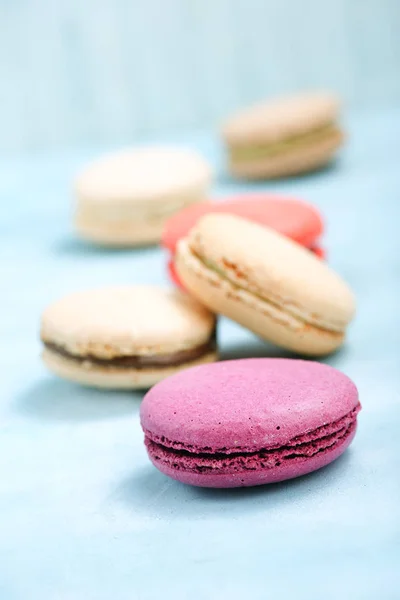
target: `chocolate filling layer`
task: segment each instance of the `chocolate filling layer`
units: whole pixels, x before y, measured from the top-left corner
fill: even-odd
[[[156,367],[171,367],[194,361],[209,353],[216,351],[216,334],[214,330],[212,337],[205,343],[197,347],[169,354],[120,356],[109,359],[98,357],[90,354],[84,355],[76,355],[69,352],[62,346],[49,342],[44,342],[45,347],[54,353],[78,363],[89,363],[100,366],[105,367],[121,369],[128,369],[133,368],[138,369]]]

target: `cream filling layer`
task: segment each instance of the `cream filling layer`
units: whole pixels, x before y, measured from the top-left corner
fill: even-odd
[[[237,296],[248,305],[257,310],[264,312],[276,321],[283,323],[291,329],[295,331],[304,330],[305,327],[312,327],[321,332],[333,336],[342,337],[344,333],[344,327],[339,329],[338,325],[329,323],[322,323],[319,319],[313,318],[300,309],[294,309],[294,303],[285,302],[273,296],[267,297],[252,290],[251,291],[240,285],[235,281],[222,269],[216,264],[204,257],[199,256],[193,248],[190,248],[188,244],[180,245],[181,253],[183,248],[184,259],[189,267],[198,272],[202,270],[207,272],[208,279],[212,281],[217,285],[220,285],[221,281],[235,290]]]
[[[241,163],[265,158],[278,156],[306,148],[315,143],[336,138],[339,140],[342,134],[339,128],[334,124],[329,124],[309,132],[305,134],[291,137],[278,142],[253,144],[237,146],[231,146],[230,151],[230,155],[232,162]]]
[[[172,200],[161,200],[156,203],[147,202],[123,203],[96,203],[85,200],[81,200],[77,206],[75,218],[78,223],[99,224],[111,224],[122,226],[136,222],[163,221],[170,216],[189,205],[202,201],[205,193],[195,194],[179,197]]]

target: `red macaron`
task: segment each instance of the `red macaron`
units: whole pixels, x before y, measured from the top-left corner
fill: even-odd
[[[263,193],[264,194],[246,194],[213,202],[199,203],[188,207],[170,218],[164,228],[161,243],[170,253],[171,257],[168,266],[170,276],[175,283],[179,284],[173,261],[177,245],[180,239],[184,238],[202,216],[212,213],[221,213],[232,214],[271,228],[286,236],[307,248],[321,258],[325,258],[325,253],[319,244],[319,239],[324,229],[322,217],[316,208],[302,200]]]

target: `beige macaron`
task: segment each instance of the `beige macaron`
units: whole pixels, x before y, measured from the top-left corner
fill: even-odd
[[[69,295],[50,305],[43,313],[41,325],[41,338],[44,345],[43,359],[48,368],[59,376],[84,385],[114,389],[122,388],[129,389],[149,387],[167,376],[187,367],[202,364],[216,360],[215,317],[198,302],[182,292],[151,286],[127,286],[89,290]]]
[[[191,204],[204,200],[211,182],[211,170],[205,159],[193,151],[176,147],[162,146],[145,146],[125,150],[102,157],[90,164],[78,175],[74,185],[77,198],[75,221],[76,230],[81,237],[89,241],[103,245],[114,246],[133,246],[157,243],[160,239],[165,221],[174,213]]]
[[[270,229],[235,216],[223,214],[213,214],[203,217],[191,231],[187,237],[180,241],[175,259],[178,276],[192,295],[214,312],[223,314],[251,330],[263,338],[285,348],[307,355],[323,355],[332,352],[343,343],[346,329],[355,312],[355,302],[352,292],[342,279],[323,262],[301,246]]]
[[[335,96],[327,92],[314,92],[279,98],[261,103],[244,110],[228,119],[223,126],[222,135],[227,147],[230,171],[234,176],[252,179],[267,179],[293,175],[317,169],[329,162],[342,142],[344,136],[338,124],[339,102]]]

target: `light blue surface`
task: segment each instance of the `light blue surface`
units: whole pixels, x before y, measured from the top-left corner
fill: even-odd
[[[332,87],[352,108],[400,104],[400,0],[35,0],[0,0],[0,150],[5,152],[41,148],[59,148],[69,144],[134,142],[142,134],[179,129],[203,127],[219,122],[230,111],[268,96],[305,88]]]
[[[359,418],[359,431],[350,450],[334,464],[310,476],[282,484],[247,490],[211,491],[186,487],[159,474],[146,458],[138,416],[141,394],[99,392],[83,389],[50,376],[39,360],[38,324],[41,311],[48,302],[73,289],[111,283],[164,282],[164,257],[158,249],[113,252],[91,249],[75,241],[69,225],[69,183],[77,167],[93,151],[0,161],[1,327],[0,456],[0,600],[218,600],[315,599],[394,600],[399,598],[400,509],[399,504],[400,443],[399,438],[399,317],[400,112],[354,116],[349,123],[350,141],[336,167],[315,175],[276,184],[253,186],[293,192],[317,204],[326,216],[329,260],[355,288],[360,307],[345,349],[326,361],[350,375],[359,387],[363,410]],[[222,322],[219,335],[223,356],[275,355],[275,350],[226,320]],[[220,152],[210,136],[202,134],[186,138],[221,165]],[[229,182],[220,171],[216,190],[221,193],[242,188]]]

